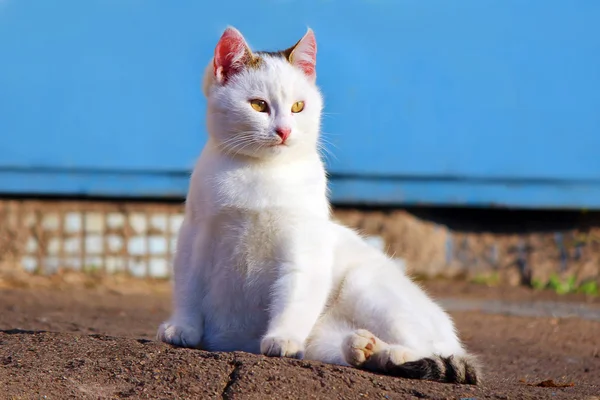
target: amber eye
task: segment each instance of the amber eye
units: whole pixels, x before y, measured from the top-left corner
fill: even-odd
[[[258,111],[259,112],[268,112],[268,107],[267,103],[263,100],[257,99],[252,99],[254,100],[250,100],[250,104],[254,110]]]
[[[304,101],[298,101],[293,104],[291,110],[294,113],[298,113],[304,110]]]

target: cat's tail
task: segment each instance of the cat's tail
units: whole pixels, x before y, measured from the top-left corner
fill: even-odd
[[[448,357],[434,356],[413,361],[397,365],[388,365],[387,372],[391,375],[404,378],[429,380],[447,383],[455,383],[476,385],[481,383],[481,368],[475,356],[471,355],[465,355],[457,356],[453,355]]]

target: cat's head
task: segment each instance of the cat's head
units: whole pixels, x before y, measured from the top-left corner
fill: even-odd
[[[316,42],[314,34],[310,28],[296,44],[286,50],[275,52],[253,52],[240,32],[232,27],[225,30],[216,46],[214,56],[207,68],[204,76],[203,89],[208,100],[207,121],[209,134],[222,152],[235,156],[239,155],[261,159],[277,157],[290,157],[316,151],[319,135],[321,114],[323,103],[321,95],[316,85]]]

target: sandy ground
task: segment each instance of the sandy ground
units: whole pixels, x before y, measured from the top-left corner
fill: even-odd
[[[485,382],[478,387],[399,379],[346,368],[296,360],[267,358],[243,353],[211,353],[195,350],[173,348],[153,340],[156,327],[168,314],[170,309],[169,288],[166,283],[138,284],[117,281],[107,285],[87,282],[83,284],[7,285],[0,286],[0,399],[80,399],[147,398],[170,399],[180,398],[271,399],[369,399],[600,399],[600,304],[598,300],[577,296],[558,296],[549,292],[534,292],[521,288],[497,288],[450,282],[437,282],[425,284],[429,291],[450,309],[462,337],[470,350],[480,355],[485,369]],[[568,387],[540,387],[535,385],[548,380]]]

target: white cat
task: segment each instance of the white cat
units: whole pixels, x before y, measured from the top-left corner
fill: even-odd
[[[279,52],[253,52],[237,29],[227,28],[220,39],[204,76],[203,89],[208,101],[207,121],[209,137],[192,175],[174,263],[174,312],[170,320],[161,325],[157,335],[160,340],[174,345],[216,351],[243,351],[274,356],[303,358],[373,370],[403,377],[476,384],[480,379],[477,364],[465,351],[457,337],[450,317],[404,274],[392,260],[368,244],[355,232],[332,221],[326,187],[326,174],[318,151],[322,98],[316,84],[316,41],[311,29],[292,48]]]

